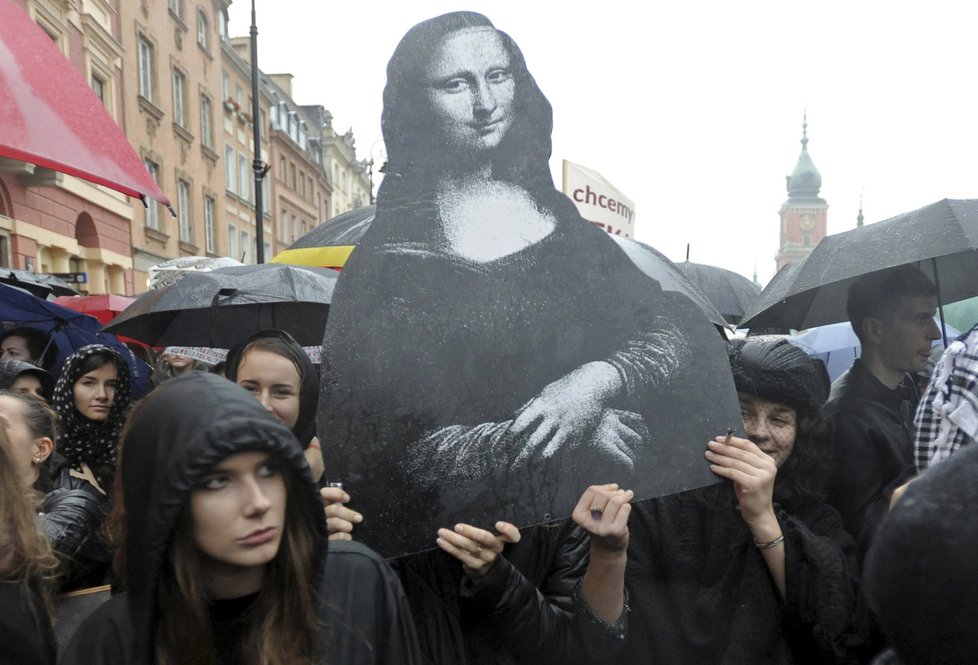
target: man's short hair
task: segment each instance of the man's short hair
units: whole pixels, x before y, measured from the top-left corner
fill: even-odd
[[[932,281],[917,267],[905,265],[864,275],[851,284],[847,293],[847,314],[853,329],[858,338],[863,341],[862,325],[866,318],[880,318],[894,307],[897,301],[902,298],[925,297],[936,296],[937,291]]]

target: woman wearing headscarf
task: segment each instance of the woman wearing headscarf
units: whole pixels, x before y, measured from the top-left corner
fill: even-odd
[[[112,488],[112,478],[115,470],[118,440],[130,406],[132,390],[129,368],[119,353],[108,346],[94,344],[79,348],[66,359],[51,402],[61,419],[62,431],[60,453],[69,468],[86,476],[105,493]]]
[[[218,376],[197,372],[165,382],[136,407],[128,424],[121,450],[120,486],[125,590],[98,608],[78,629],[61,660],[68,665],[222,663],[254,665],[306,665],[315,663],[409,665],[420,663],[415,635],[400,586],[381,557],[359,544],[328,542],[322,507],[299,444],[287,428],[242,389]]]
[[[258,332],[229,350],[225,363],[225,377],[244,388],[291,430],[306,451],[307,460],[317,481],[322,475],[323,463],[319,440],[316,436],[316,412],[319,396],[319,374],[304,349],[287,332],[271,329]]]
[[[337,282],[324,342],[324,400],[318,416],[331,478],[342,479],[366,515],[365,529],[375,529],[396,554],[418,548],[417,522],[446,525],[460,513],[487,526],[501,517],[525,523],[545,521],[554,504],[573,505],[585,483],[577,476],[599,467],[626,477],[660,455],[699,457],[697,452],[660,449],[660,414],[682,412],[687,397],[711,390],[688,379],[700,365],[721,359],[719,346],[700,349],[693,340],[715,340],[715,333],[700,313],[639,271],[605,233],[581,217],[571,201],[554,187],[549,168],[552,112],[513,40],[478,13],[454,12],[418,24],[405,35],[389,61],[382,124],[389,161],[378,197],[376,218]],[[369,469],[369,479],[351,470],[354,455]],[[390,505],[392,487],[408,499]],[[573,464],[563,461],[559,452],[572,450]],[[661,473],[664,492],[675,476]]]
[[[732,344],[730,358],[747,437],[719,436],[707,443],[706,459],[723,482],[705,489],[630,505],[631,495],[616,486],[590,487],[575,509],[574,520],[591,533],[591,553],[588,571],[577,595],[580,625],[595,663],[712,663],[730,665],[861,662],[867,639],[865,619],[857,599],[855,545],[843,528],[838,513],[822,502],[829,459],[823,405],[830,386],[825,367],[783,338],[749,338]]]

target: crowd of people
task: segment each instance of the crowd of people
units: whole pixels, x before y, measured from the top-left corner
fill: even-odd
[[[31,328],[8,329],[0,340],[0,663],[151,664],[614,664],[967,663],[978,648],[974,519],[978,425],[978,325],[947,349],[920,398],[918,382],[937,339],[935,287],[918,268],[902,267],[866,275],[849,288],[847,311],[863,355],[831,385],[824,365],[781,336],[749,336],[726,343],[727,361],[744,422],[702,443],[702,461],[715,481],[701,488],[637,502],[622,465],[602,466],[606,483],[576,488],[577,504],[569,518],[522,526],[509,521],[514,496],[502,497],[495,523],[447,523],[423,537],[430,549],[387,561],[357,540],[358,527],[378,516],[356,509],[358,496],[380,495],[403,533],[415,529],[404,498],[387,487],[358,488],[326,482],[322,447],[340,424],[367,437],[355,380],[344,382],[327,420],[318,412],[330,364],[318,368],[288,332],[266,329],[241,340],[213,368],[164,350],[148,394],[135,401],[129,364],[113,347],[92,344],[73,351],[53,377],[50,340]],[[434,255],[455,267],[466,257],[469,282],[482,286],[482,264],[529,250],[538,267],[552,247],[580,230],[548,180],[549,129],[511,121],[510,112],[550,112],[512,41],[478,14],[458,13],[435,19],[409,34],[390,67],[398,81],[436,86],[427,97],[392,85],[387,101],[405,97],[425,113],[385,113],[386,127],[461,113],[456,94],[474,88],[476,120],[428,145],[408,126],[392,150],[381,224],[410,209],[396,243],[405,261]],[[597,362],[570,357],[547,386],[530,385],[519,399],[507,394],[514,381],[483,348],[477,361],[498,374],[500,405],[479,405],[475,428],[437,421],[417,436],[399,404],[388,405],[383,431],[424,454],[380,461],[430,471],[430,483],[450,482],[462,502],[470,475],[454,473],[478,446],[516,445],[512,462],[529,466],[541,447],[580,436],[618,459],[648,444],[653,407],[683,402],[664,379],[698,357],[654,313],[662,298],[640,303],[641,326],[629,319]],[[506,198],[532,230],[514,246],[486,246],[470,237],[462,204],[483,184]],[[475,156],[468,171],[440,172],[428,205],[407,206],[427,152],[462,145]],[[52,618],[64,592],[111,584],[113,594],[58,644]],[[451,397],[448,363],[465,360],[465,347],[448,354],[431,339],[424,351],[433,368],[395,389]],[[564,401],[553,394],[597,392],[588,398],[587,436],[557,417],[548,437],[541,430]],[[535,189],[520,189],[517,165],[487,159],[513,126],[507,145],[533,153]],[[561,332],[561,308],[553,308],[532,361],[545,365],[549,341]],[[474,326],[463,308],[434,322],[447,340]],[[527,335],[553,279],[540,279],[526,303]],[[403,334],[376,310],[371,337],[382,357],[384,337]],[[605,299],[600,268],[586,290],[596,303]],[[424,226],[431,215],[456,222],[434,231]],[[378,371],[371,385],[392,381],[389,371]],[[344,346],[326,344],[324,353],[345,356]],[[500,478],[513,470],[505,465],[484,472]],[[432,84],[423,67],[443,72]],[[497,117],[493,94],[507,102]],[[354,329],[340,341],[363,342]],[[478,63],[456,51],[462,42]]]
[[[148,396],[131,405],[127,364],[110,347],[86,346],[69,356],[57,381],[26,360],[3,359],[6,386],[0,393],[0,472],[4,496],[0,565],[5,662],[53,663],[57,650],[50,616],[56,598],[63,591],[112,583],[114,597],[97,608],[61,649],[66,663],[677,663],[893,663],[968,662],[974,610],[950,602],[974,590],[972,531],[959,532],[952,518],[976,499],[969,445],[975,437],[975,327],[949,348],[921,403],[914,387],[937,335],[934,288],[919,270],[907,268],[869,275],[849,289],[849,315],[863,346],[862,357],[831,386],[824,366],[782,336],[749,337],[729,342],[728,358],[741,406],[745,437],[727,431],[704,443],[703,455],[720,482],[702,489],[635,503],[631,490],[613,483],[587,487],[570,519],[520,529],[512,523],[447,525],[431,537],[438,548],[386,562],[356,540],[355,495],[324,483],[315,426],[319,372],[301,347],[284,331],[261,331],[232,348],[219,370],[163,354],[156,386]],[[26,374],[40,385],[13,385]]]

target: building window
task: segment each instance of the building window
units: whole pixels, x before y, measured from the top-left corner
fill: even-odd
[[[299,239],[299,224],[298,219],[294,214],[291,219],[292,223],[292,243]]]
[[[303,198],[305,197],[306,189],[306,179],[304,171],[300,171],[299,176],[299,191]]]
[[[201,93],[200,102],[200,127],[201,141],[203,145],[209,148],[213,147],[212,109],[211,99],[207,96]]]
[[[225,10],[221,10],[218,15],[219,26],[219,35],[222,40],[226,40],[228,38],[227,25],[228,20],[226,15]]]
[[[279,176],[282,183],[286,182],[286,161],[284,157],[280,157],[279,164]]]
[[[215,253],[215,248],[214,217],[215,201],[211,196],[204,196],[205,245],[206,251],[210,253]]]
[[[182,20],[183,19],[182,0],[169,0],[169,9],[172,14],[178,18]]]
[[[241,87],[236,85],[235,88],[235,100],[240,110],[244,110],[244,95],[243,91]]]
[[[278,237],[281,242],[285,243],[289,242],[289,229],[288,214],[286,209],[283,209],[279,221],[279,232]]]
[[[181,242],[191,242],[192,236],[190,208],[190,186],[186,181],[178,180],[178,200],[179,238]]]
[[[137,56],[138,60],[139,82],[139,94],[147,100],[153,101],[153,92],[154,50],[152,44],[142,36],[138,37],[138,49]]]
[[[197,38],[198,44],[206,50],[208,47],[208,34],[209,26],[206,14],[202,9],[198,9],[197,14]]]
[[[246,231],[241,229],[241,251],[242,255],[241,260],[244,263],[252,263],[253,259],[250,253],[251,245],[250,234]]]
[[[289,185],[291,189],[296,190],[297,183],[296,180],[296,168],[294,164],[290,164],[289,169]]]
[[[229,223],[228,226],[228,255],[235,260],[240,260],[241,258],[238,249],[238,231],[236,226]]]
[[[236,153],[231,145],[225,143],[225,165],[226,189],[228,192],[235,193],[237,189],[236,182]]]
[[[177,70],[173,70],[173,110],[174,122],[181,127],[186,127],[185,99],[186,79],[183,73]]]
[[[146,218],[146,227],[159,231],[159,203],[151,197],[147,197]],[[159,166],[155,162],[145,159],[144,163],[148,172],[156,183],[159,184]]]
[[[222,71],[222,103],[230,100],[230,79],[228,74],[226,71]]]
[[[251,201],[250,191],[251,183],[249,177],[248,159],[243,155],[239,154],[238,157],[239,186],[238,191],[239,196],[246,201]]]
[[[105,104],[106,82],[97,75],[93,73],[91,77],[91,86],[93,91],[103,104]]]

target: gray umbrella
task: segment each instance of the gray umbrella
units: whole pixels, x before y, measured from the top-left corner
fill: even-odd
[[[320,345],[338,272],[332,270],[277,264],[262,264],[231,267],[187,275],[174,284],[145,293],[103,329],[109,332],[127,336],[154,346],[191,346],[228,348],[258,331],[273,328],[287,331],[302,345]]]
[[[906,264],[917,266],[936,283],[940,303],[958,301],[978,294],[978,199],[964,200],[945,199],[919,209],[870,225],[825,237],[806,258],[781,270],[772,280],[746,313],[740,325],[744,327],[783,327],[802,329],[847,320],[846,305],[848,287],[862,275]]]
[[[761,291],[761,287],[740,274],[715,266],[686,261],[678,265],[695,285],[696,284],[721,313],[728,323],[737,324],[748,308],[757,298]]]

